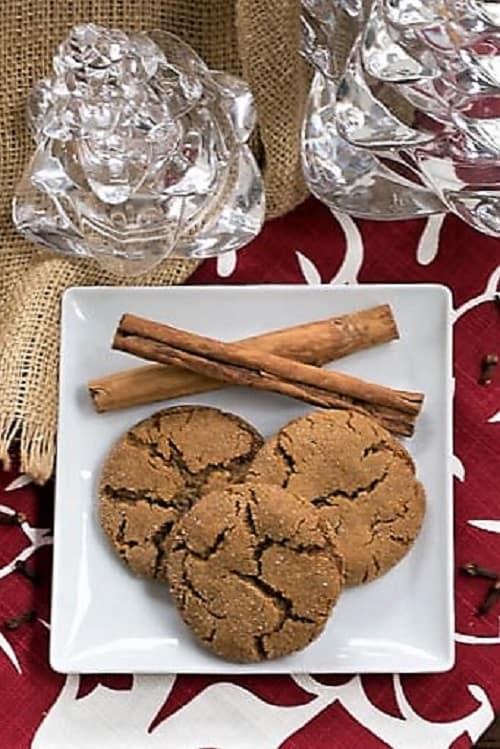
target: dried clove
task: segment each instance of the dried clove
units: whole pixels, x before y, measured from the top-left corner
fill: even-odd
[[[497,581],[500,577],[500,573],[495,571],[484,568],[474,563],[470,562],[465,564],[461,568],[463,572],[469,576],[474,577],[478,577],[492,580]]]
[[[492,607],[500,598],[500,572],[484,568],[474,562],[469,562],[461,566],[461,571],[465,574],[471,577],[476,577],[486,579],[493,581],[489,587],[486,595],[483,601],[476,610],[476,615],[482,616],[488,613]]]
[[[25,518],[18,513],[7,513],[3,511],[0,511],[0,525],[7,526],[17,526],[21,524]]]
[[[478,382],[482,385],[490,385],[492,382],[494,372],[498,364],[499,359],[498,355],[494,354],[488,354],[483,357],[481,364],[481,371],[480,376]]]
[[[498,578],[490,587],[484,600],[477,610],[477,615],[480,616],[487,614],[495,603],[500,599],[500,581]]]
[[[33,608],[17,616],[4,621],[4,625],[6,629],[11,630],[16,630],[19,628],[25,623],[33,622],[36,618],[36,612]]]
[[[39,581],[39,578],[35,571],[27,566],[25,561],[21,560],[17,560],[15,564],[15,570],[36,585]]]
[[[16,515],[17,514],[9,514],[2,511],[0,511],[0,525],[8,526],[9,525],[18,525],[18,521]]]

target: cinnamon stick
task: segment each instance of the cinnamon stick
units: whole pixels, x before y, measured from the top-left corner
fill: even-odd
[[[389,305],[385,304],[367,309],[274,331],[240,341],[241,345],[253,347],[315,365],[321,365],[372,346],[391,341],[399,337],[398,329]],[[203,375],[175,367],[154,364],[115,373],[90,381],[87,386],[97,412],[103,412],[195,394],[225,387],[225,383]]]
[[[395,433],[408,436],[413,433],[415,420],[422,407],[423,394],[396,390],[372,383],[341,373],[330,371],[260,350],[254,346],[223,342],[131,315],[126,314],[121,319],[113,341],[113,348],[127,352],[149,360],[178,366],[235,385],[243,385],[284,394],[321,407],[351,408],[363,413],[369,413],[380,421],[386,428]]]

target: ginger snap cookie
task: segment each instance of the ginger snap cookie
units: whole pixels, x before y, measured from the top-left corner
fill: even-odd
[[[210,407],[186,405],[167,409],[158,412],[129,429],[110,451],[101,474],[99,490],[99,512],[101,525],[115,550],[134,572],[153,578],[159,575],[164,559],[165,547],[164,542],[176,520],[195,503],[202,493],[242,480],[250,463],[263,443],[262,437],[255,428],[239,417]]]
[[[405,448],[375,421],[356,412],[340,410],[320,410],[290,422],[265,444],[249,470],[247,480],[273,483],[301,495],[317,509],[319,516],[327,521],[334,542],[345,562],[346,585],[355,585],[369,581],[385,573],[407,553],[419,532],[425,513],[425,492],[415,475],[414,463]]]
[[[244,483],[206,494],[177,522],[170,536],[166,567],[168,582],[181,616],[204,646],[229,661],[254,662],[283,656],[305,647],[321,633],[342,588],[342,563],[323,528],[321,519],[310,504],[294,494],[275,486]]]

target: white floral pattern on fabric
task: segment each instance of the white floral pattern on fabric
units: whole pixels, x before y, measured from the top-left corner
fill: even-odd
[[[224,278],[228,277],[232,275],[236,269],[237,265],[237,260],[238,256],[236,251],[231,251],[221,255],[217,257],[216,264],[217,276]]]
[[[470,520],[468,524],[479,529],[498,534],[500,534],[500,520]]]
[[[455,641],[462,644],[478,646],[479,645],[485,645],[489,646],[496,645],[500,645],[500,636],[496,637],[490,637],[488,636],[482,637],[471,635],[467,635],[460,633],[455,633]],[[488,724],[484,726],[484,730],[486,730]],[[500,632],[500,619],[499,621],[499,634]]]
[[[500,283],[500,265],[491,274],[484,290],[481,294],[466,301],[452,313],[452,321],[454,323],[467,312],[483,303],[488,302],[493,300],[498,292],[498,288]]]
[[[393,749],[423,749],[427,747],[435,749],[448,749],[458,737],[466,732],[474,743],[494,717],[492,706],[484,690],[479,685],[468,685],[469,692],[479,704],[478,708],[469,714],[455,721],[440,723],[423,718],[410,705],[404,692],[399,674],[392,677],[397,705],[403,718],[383,712],[370,701],[363,687],[362,679],[357,675],[348,682],[340,686],[325,686],[309,676],[294,676],[295,681],[304,689],[314,694],[321,695],[331,694],[354,719]]]
[[[465,467],[459,457],[453,454],[452,461],[452,470],[453,476],[463,483],[465,479]]]
[[[290,707],[279,707],[264,701],[241,687],[228,683],[216,683],[206,688],[150,732],[149,727],[173,688],[175,677],[135,676],[130,691],[114,691],[100,685],[84,698],[76,699],[80,677],[70,674],[58,698],[35,736],[31,749],[66,749],[68,735],[72,736],[71,749],[86,749],[90,746],[125,749],[174,747],[178,749],[199,749],[206,746],[221,749],[277,749],[291,736],[336,701],[358,722],[393,749],[421,749],[432,746],[436,749],[447,749],[457,738],[465,733],[475,742],[494,717],[492,708],[484,689],[474,684],[467,688],[479,705],[471,713],[455,721],[439,723],[425,719],[413,710],[406,698],[398,675],[392,676],[396,699],[403,718],[384,713],[368,699],[359,676],[340,686],[324,686],[308,675],[293,677],[299,687],[315,697],[308,704]]]
[[[320,274],[314,263],[305,255],[299,251],[295,251],[300,268],[305,280],[308,285],[318,285],[322,283]]]
[[[27,486],[33,483],[31,478],[27,474],[22,474],[17,477],[4,488],[4,492],[10,492]]]
[[[344,234],[346,245],[345,255],[341,266],[329,282],[331,284],[358,284],[358,275],[362,266],[364,255],[364,249],[363,240],[359,230],[354,220],[345,214],[335,212],[331,211],[342,230]],[[295,251],[300,269],[305,281],[309,285],[317,285],[322,283],[321,276],[319,271],[314,263],[307,255],[300,251]]]
[[[0,632],[0,651],[2,651],[10,661],[18,673],[21,674],[22,670],[15,652],[11,645],[5,636]]]
[[[417,262],[421,265],[426,266],[432,263],[438,254],[440,241],[441,231],[445,220],[446,214],[439,214],[434,216],[430,216],[426,221],[426,225],[420,237],[417,249]]]
[[[346,250],[343,262],[339,270],[330,281],[331,284],[358,284],[358,275],[361,269],[364,258],[364,246],[362,237],[355,221],[349,216],[345,214],[332,211],[344,234],[346,243]]]

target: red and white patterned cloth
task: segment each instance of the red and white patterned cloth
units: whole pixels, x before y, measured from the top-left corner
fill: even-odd
[[[53,673],[48,664],[52,488],[38,489],[13,473],[0,475],[0,509],[21,511],[28,519],[21,527],[0,526],[0,622],[33,607],[36,611],[36,621],[12,632],[0,627],[0,749],[166,749],[314,749],[322,747],[377,749],[464,749],[477,740],[500,710],[500,605],[483,618],[474,616],[486,583],[456,575],[456,667],[447,674],[412,676],[290,676],[219,678],[200,676],[64,676]],[[500,308],[492,302],[500,281],[500,242],[478,234],[452,216],[399,223],[356,222],[344,216],[334,216],[312,198],[288,216],[270,223],[247,250],[204,263],[189,281],[197,284],[296,283],[434,282],[448,285],[453,290],[455,346],[455,452],[456,564],[472,561],[500,570],[500,374],[489,389],[477,384],[480,361],[484,353],[500,352]],[[30,559],[41,580],[37,587],[13,570],[17,559]]]

